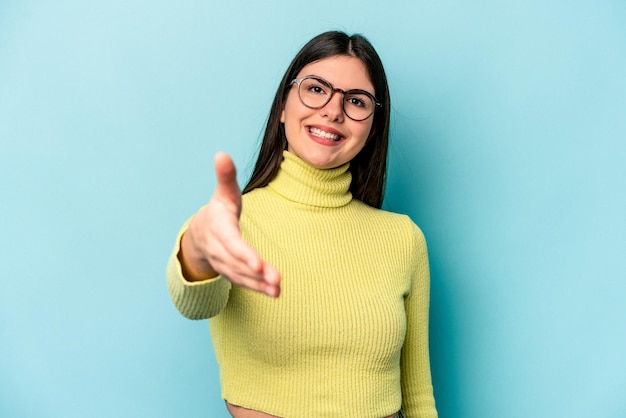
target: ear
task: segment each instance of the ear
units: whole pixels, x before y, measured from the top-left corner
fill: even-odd
[[[285,108],[283,104],[283,107],[281,111],[280,118],[280,122],[284,124],[285,118]]]

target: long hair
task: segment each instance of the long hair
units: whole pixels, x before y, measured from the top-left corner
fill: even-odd
[[[281,81],[276,93],[270,112],[258,157],[251,178],[242,193],[246,193],[256,188],[264,187],[276,176],[283,158],[282,153],[288,146],[284,126],[280,121],[280,116],[291,87],[291,81],[295,78],[302,68],[312,62],[333,56],[344,55],[356,57],[364,63],[375,90],[375,96],[382,106],[376,109],[370,135],[364,147],[350,162],[350,171],[352,175],[350,190],[354,197],[373,207],[380,208],[383,202],[386,174],[390,108],[390,99],[386,76],[381,60],[374,48],[366,38],[358,34],[350,36],[342,32],[332,31],[320,34],[308,42],[294,58]]]

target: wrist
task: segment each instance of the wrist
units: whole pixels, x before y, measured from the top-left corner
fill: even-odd
[[[183,276],[184,279],[190,282],[194,282],[206,280],[213,278],[220,274],[214,271],[209,262],[196,254],[200,253],[196,250],[187,231],[182,235],[179,250],[177,257],[181,265]]]

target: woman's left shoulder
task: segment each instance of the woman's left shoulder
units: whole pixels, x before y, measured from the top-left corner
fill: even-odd
[[[409,239],[419,242],[425,243],[425,236],[421,229],[408,215],[389,211],[384,209],[380,209],[372,207],[360,202],[364,210],[368,211],[371,219],[375,219],[379,222],[386,224],[388,228],[399,234],[403,234]]]

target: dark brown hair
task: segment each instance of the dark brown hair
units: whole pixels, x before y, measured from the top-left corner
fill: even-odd
[[[256,188],[265,186],[276,176],[283,158],[282,153],[287,147],[287,140],[283,125],[280,121],[280,116],[291,87],[291,81],[295,78],[302,68],[312,62],[332,56],[345,55],[356,57],[364,63],[374,87],[377,100],[383,105],[375,111],[370,136],[363,149],[350,161],[350,171],[353,175],[350,190],[355,198],[371,206],[378,208],[382,207],[386,174],[390,108],[390,101],[387,80],[381,60],[374,48],[366,38],[357,34],[350,36],[342,32],[333,31],[320,34],[308,42],[294,58],[280,83],[272,105],[258,157],[251,178],[242,193],[246,193]]]

